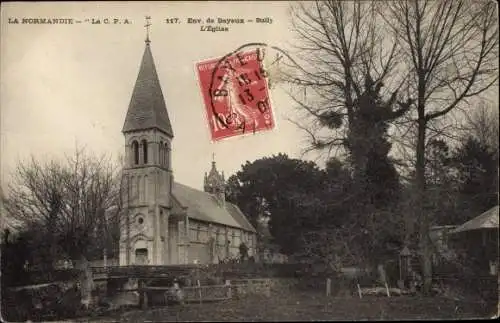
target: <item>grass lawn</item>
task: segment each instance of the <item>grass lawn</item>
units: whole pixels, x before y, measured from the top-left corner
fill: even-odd
[[[273,295],[269,298],[262,296],[249,296],[239,300],[235,299],[229,301],[199,304],[194,303],[182,306],[160,307],[144,310],[135,310],[126,312],[110,317],[91,321],[108,321],[132,322],[155,321],[269,321],[332,320],[385,320],[448,319],[481,318],[491,317],[491,312],[479,309],[477,305],[441,298],[399,297],[366,297],[362,299],[356,298],[327,298],[319,293],[303,292],[291,292],[282,296]]]

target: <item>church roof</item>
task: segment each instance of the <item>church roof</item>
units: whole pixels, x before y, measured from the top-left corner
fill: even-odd
[[[242,228],[249,231],[256,232],[255,228],[253,227],[246,217],[242,212],[237,205],[231,203],[226,201],[225,203],[226,208],[237,222],[239,223]]]
[[[187,207],[187,214],[189,218],[212,223],[216,223],[255,232],[255,230],[237,206],[226,201],[223,205],[218,202],[215,196],[206,192],[201,191],[179,183],[174,182],[172,190],[175,199],[180,202],[182,206]]]
[[[172,137],[173,137],[173,132],[162,91],[156,70],[149,42],[146,42],[146,46],[144,52],[138,75],[132,95],[122,132],[127,132],[155,128]]]

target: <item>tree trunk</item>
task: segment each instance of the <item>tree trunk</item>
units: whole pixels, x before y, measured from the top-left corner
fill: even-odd
[[[85,256],[81,255],[78,264],[77,268],[81,270],[80,279],[79,278],[81,297],[81,303],[84,307],[88,308],[91,304],[91,300],[92,300],[91,296],[93,284],[92,274],[89,262]]]
[[[430,225],[429,216],[424,210],[425,186],[425,150],[426,128],[426,120],[423,114],[423,106],[419,108],[419,112],[418,129],[418,135],[416,157],[416,182],[417,186],[415,212],[419,223],[419,244],[424,284],[423,289],[424,294],[429,294],[431,288],[432,278],[432,250],[430,245],[429,236]]]

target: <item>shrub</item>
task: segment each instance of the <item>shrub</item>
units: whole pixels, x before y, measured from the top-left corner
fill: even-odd
[[[33,321],[40,321],[48,318],[59,319],[73,318],[82,313],[81,308],[81,300],[80,291],[76,288],[75,284],[68,285],[60,284],[51,284],[44,287],[16,290],[10,290],[4,289],[2,297],[2,306],[3,314],[7,321],[25,321],[29,319]]]

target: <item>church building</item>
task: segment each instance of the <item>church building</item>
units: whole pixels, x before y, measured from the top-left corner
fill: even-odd
[[[119,262],[120,266],[133,265],[160,265],[206,263],[216,263],[224,259],[238,257],[241,242],[247,246],[249,256],[256,255],[256,231],[238,207],[225,200],[225,189],[226,185],[224,175],[217,170],[215,161],[212,161],[211,170],[204,176],[204,192],[174,181],[171,159],[174,135],[151,51],[150,39],[148,35],[138,75],[127,112],[122,132],[125,140],[125,163],[122,176],[123,223],[120,227],[120,241]]]

